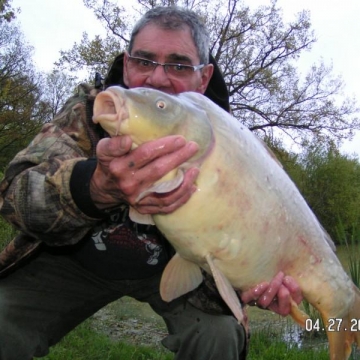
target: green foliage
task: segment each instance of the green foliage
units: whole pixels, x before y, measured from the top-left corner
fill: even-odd
[[[32,66],[31,60],[32,48],[26,44],[19,29],[12,23],[0,22],[0,133],[0,168],[3,168],[14,155],[21,149],[26,146],[39,129],[39,119],[42,119],[44,114],[44,105],[40,98],[40,83],[41,79]]]
[[[0,0],[0,22],[4,20],[8,22],[9,22],[15,18],[15,14],[14,10],[10,7],[11,1],[12,0]]]
[[[340,154],[334,146],[327,147],[317,144],[308,147],[300,162],[304,170],[303,176],[297,183],[306,200],[322,224],[332,237],[337,242],[337,233],[338,219],[343,225],[345,234],[350,235],[354,224],[360,224],[360,164],[358,159]]]
[[[342,221],[338,222],[337,230],[338,238],[341,244],[345,246],[347,251],[348,263],[348,270],[352,280],[357,287],[360,288],[360,249],[359,245],[360,241],[360,225],[353,225],[351,233],[349,235],[344,227]]]
[[[0,251],[10,242],[15,235],[16,234],[16,230],[0,216]],[[0,170],[0,180],[3,178],[3,174]]]
[[[335,243],[341,243],[339,236],[338,227],[341,222],[343,236],[349,237],[354,237],[353,230],[354,226],[359,226],[360,222],[360,163],[358,158],[341,154],[333,144],[327,145],[323,143],[312,144],[304,146],[303,152],[299,154],[288,153],[279,142],[272,142],[271,147],[286,171],[295,183],[322,225],[331,236]],[[358,235],[355,242],[360,243]]]

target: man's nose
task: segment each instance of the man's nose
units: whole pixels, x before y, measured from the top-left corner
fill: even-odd
[[[158,65],[149,76],[147,80],[148,83],[157,88],[158,87],[168,86],[170,83],[169,77],[165,71],[165,67]]]

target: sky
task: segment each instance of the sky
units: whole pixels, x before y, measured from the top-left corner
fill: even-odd
[[[298,12],[305,10],[310,10],[311,22],[317,41],[313,46],[311,51],[303,54],[299,65],[306,71],[313,63],[317,63],[322,59],[326,65],[333,65],[333,74],[342,76],[345,83],[345,96],[355,96],[360,106],[360,41],[359,37],[360,31],[360,0],[301,0],[278,0],[278,6],[282,8],[285,22],[293,20]],[[104,29],[91,10],[85,8],[82,0],[11,0],[12,7],[21,9],[21,13],[17,15],[17,19],[28,43],[34,47],[34,54],[33,58],[36,65],[41,71],[52,71],[54,62],[60,58],[60,50],[69,50],[75,42],[80,42],[84,31],[88,33],[90,38],[97,34],[104,34]],[[341,152],[349,154],[356,154],[360,159],[360,132],[357,133],[352,142],[347,141],[341,148]],[[244,0],[245,4],[253,7],[270,4],[270,0]],[[119,4],[124,0],[118,0]]]

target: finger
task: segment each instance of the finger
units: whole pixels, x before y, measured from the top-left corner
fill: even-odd
[[[277,296],[272,303],[269,304],[267,308],[272,311],[276,312],[278,314],[283,316],[287,316],[290,312],[291,308],[290,298],[291,299],[290,293],[288,289],[283,285],[282,284],[278,290],[277,295]]]
[[[248,304],[252,302],[256,302],[259,297],[268,289],[269,285],[269,283],[265,282],[263,282],[252,288],[241,293],[240,296],[242,301],[246,304]]]
[[[285,276],[283,280],[283,285],[289,290],[291,298],[298,304],[300,304],[303,299],[302,292],[300,287],[296,281],[295,279],[290,276]]]
[[[140,169],[150,163],[159,158],[162,159],[162,158],[180,150],[187,146],[188,144],[185,139],[181,136],[168,136],[162,138],[144,143],[132,151],[129,155],[128,160],[134,169]]]
[[[147,182],[153,182],[158,180],[164,176],[172,170],[175,169],[190,159],[198,150],[198,145],[193,142],[188,142],[182,147],[172,152],[163,155],[155,159],[150,163],[145,165],[140,169],[138,169],[135,175],[138,179],[146,179]]]
[[[154,215],[157,214],[167,214],[172,212],[187,202],[191,196],[191,193],[185,195],[181,197],[175,202],[167,206],[158,205],[160,206],[153,205],[135,206],[134,207],[139,213],[146,214]]]
[[[172,145],[171,149],[179,147],[180,143],[180,149],[162,156],[153,160],[154,155],[150,155],[155,148],[159,147],[159,142],[152,142],[153,145],[145,144],[123,156],[117,158],[113,158],[107,164],[109,173],[121,192],[126,198],[129,204],[133,206],[137,205],[136,200],[139,195],[168,173],[179,165],[187,160],[196,153],[198,149],[198,145],[193,142],[186,143],[184,138],[171,136],[170,139],[172,143],[175,138],[177,145]],[[163,149],[156,153],[161,154]],[[170,140],[168,136],[167,141]],[[148,156],[147,160],[144,159]],[[160,203],[156,202],[155,205]]]
[[[282,285],[283,277],[284,279],[284,274],[280,271],[272,280],[269,285],[268,289],[258,298],[257,302],[258,306],[265,308],[269,308],[268,307],[273,301],[276,297],[279,290]]]

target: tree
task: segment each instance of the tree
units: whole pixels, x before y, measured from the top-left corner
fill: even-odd
[[[27,44],[21,32],[14,21],[9,21],[15,18],[14,11],[10,7],[10,0],[0,0],[0,170],[8,163],[18,151],[25,147],[38,131],[43,124],[51,120],[60,109],[66,99],[75,87],[75,78],[55,70],[49,74],[44,74],[37,72],[32,63],[32,47]]]
[[[304,50],[310,49],[315,40],[311,27],[309,15],[306,11],[299,14],[296,20],[288,24],[283,23],[280,10],[276,6],[276,0],[269,7],[261,7],[252,13],[247,7],[239,9],[239,1],[229,1],[225,16],[216,11],[207,19],[212,29],[217,29],[213,36],[213,52],[224,73],[232,98],[231,104],[234,115],[253,131],[262,132],[268,136],[279,136],[279,130],[299,142],[309,137],[322,137],[336,139],[343,139],[350,135],[351,130],[360,126],[359,118],[351,116],[357,111],[355,100],[345,99],[340,105],[336,105],[337,96],[341,94],[343,87],[341,79],[333,76],[330,69],[321,64],[311,68],[305,79],[301,80],[295,67],[296,61]]]
[[[350,236],[353,225],[360,223],[360,162],[356,159],[339,153],[335,146],[331,146],[325,147],[318,144],[313,144],[309,146],[302,160],[302,164],[305,174],[300,185],[304,195],[324,226],[334,238],[340,221]]]
[[[0,22],[4,20],[8,22],[9,22],[15,18],[15,14],[14,10],[10,7],[11,0],[0,0]]]
[[[71,93],[73,93],[76,86],[76,78],[58,70],[53,70],[52,72],[46,75],[43,84],[43,89],[41,99],[44,104],[44,108],[48,108],[47,109],[48,116],[45,117],[50,120],[58,113]]]
[[[150,8],[161,5],[177,5],[190,8],[199,14],[206,22],[211,34],[211,50],[224,74],[230,92],[232,112],[236,118],[261,136],[274,137],[288,137],[300,144],[306,140],[316,139],[322,141],[340,141],[351,136],[353,130],[360,129],[359,111],[355,100],[341,96],[344,86],[342,79],[332,74],[332,68],[320,63],[312,66],[307,75],[301,78],[296,68],[296,61],[303,52],[310,49],[315,40],[311,27],[309,13],[303,10],[293,22],[286,24],[282,21],[281,12],[275,0],[268,6],[264,6],[252,11],[239,0],[230,0],[226,2],[217,0],[139,0],[132,8],[118,7],[115,1],[107,0],[83,0],[85,5],[91,9],[108,30],[106,38],[102,39],[98,36],[91,40],[84,34],[81,44],[75,44],[71,50],[63,52],[58,64],[73,70],[87,68],[92,75],[97,71],[105,75],[109,65],[116,54],[126,49],[132,27],[136,18]]]
[[[3,167],[14,155],[17,152],[27,144],[39,128],[39,119],[43,118],[43,113],[44,107],[40,100],[40,77],[35,71],[31,63],[31,56],[32,48],[24,43],[22,34],[16,26],[7,22],[0,22],[0,167]]]
[[[313,143],[307,144],[304,150],[301,154],[294,154],[286,152],[280,143],[272,144],[274,151],[284,166],[284,168],[296,184],[312,210],[318,218],[320,222],[332,237],[334,241],[338,241],[337,236],[337,231],[340,225],[342,232],[350,238],[353,232],[354,226],[360,224],[360,164],[358,159],[340,153],[334,144],[327,144]]]

